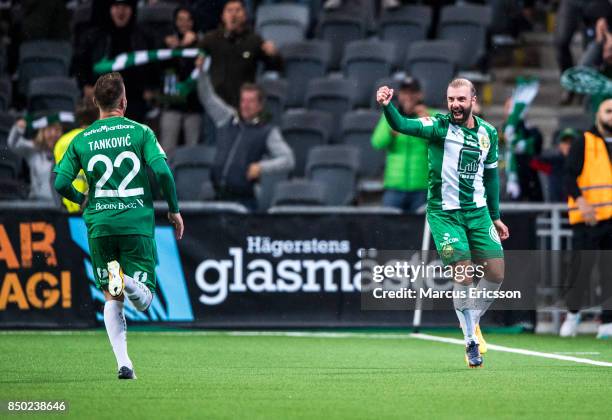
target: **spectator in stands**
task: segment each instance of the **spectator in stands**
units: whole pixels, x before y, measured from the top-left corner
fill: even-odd
[[[595,38],[588,46],[580,60],[579,66],[593,67],[608,77],[612,77],[612,35],[606,19],[601,18],[596,22],[595,33],[596,33]]]
[[[210,75],[214,89],[224,102],[237,109],[239,104],[241,86],[246,82],[254,82],[258,63],[263,63],[271,69],[280,69],[281,59],[275,44],[270,41],[265,41],[248,26],[246,10],[242,0],[229,0],[224,6],[221,19],[223,24],[217,29],[209,32],[203,38],[200,46],[212,60]]]
[[[71,130],[61,136],[55,145],[53,151],[55,164],[59,164],[73,139],[82,131],[94,122],[99,118],[99,112],[98,108],[90,104],[85,104],[77,107],[75,115],[77,121],[78,127]],[[86,193],[88,186],[85,174],[82,169],[73,183],[76,190],[82,193]],[[70,214],[79,212],[81,207],[79,204],[72,202],[65,198],[62,198],[62,202]]]
[[[563,72],[573,66],[573,59],[570,49],[570,45],[575,32],[582,26],[584,28],[583,33],[583,40],[585,47],[595,37],[596,27],[596,23],[601,17],[606,18],[612,16],[612,7],[607,0],[560,0],[556,18],[556,26],[555,41],[557,52],[557,58],[560,70]],[[574,96],[573,92],[565,92],[561,101],[561,105],[568,105],[572,103]]]
[[[178,58],[165,63],[164,70],[163,90],[159,98],[162,108],[160,123],[160,141],[166,153],[170,154],[176,148],[182,127],[185,141],[187,145],[194,145],[199,142],[202,110],[195,87],[186,95],[182,95],[177,89],[177,83],[186,81],[194,69],[194,59]],[[167,48],[194,48],[198,40],[194,28],[194,21],[190,9],[183,7],[178,7],[174,13],[174,32],[165,37],[165,43]]]
[[[551,150],[545,151],[539,156],[533,160],[531,166],[536,170],[546,174],[548,181],[548,188],[547,201],[556,203],[567,201],[567,196],[564,186],[564,177],[566,161],[572,142],[580,137],[580,133],[576,130],[572,128],[567,128],[560,131],[555,137],[555,148]]]
[[[398,208],[408,212],[416,212],[426,201],[428,172],[427,151],[426,141],[418,137],[405,135],[392,130],[384,116],[382,116],[372,135],[372,144],[374,148],[385,150],[387,154],[384,181],[385,192],[383,198],[383,205]],[[434,111],[429,109],[422,103],[423,95],[419,80],[409,77],[402,81],[398,94],[399,110],[404,116],[412,118],[422,117],[424,118],[433,115]]]
[[[214,90],[207,71],[201,71],[198,83],[198,89],[201,101],[218,128],[217,153],[212,173],[212,180],[216,190],[218,199],[239,202],[254,211],[257,207],[255,196],[255,184],[263,174],[278,171],[291,171],[295,164],[293,152],[283,138],[279,128],[269,123],[269,119],[264,110],[264,93],[259,86],[249,83],[242,84],[240,91],[240,104],[238,110],[232,107],[221,99]]]
[[[54,123],[38,130],[33,140],[25,137],[26,129],[26,121],[19,118],[10,130],[7,142],[10,149],[19,156],[25,159],[29,167],[30,173],[30,190],[28,199],[52,201],[53,197],[51,182],[51,172],[54,166],[53,149],[57,141],[62,134],[62,127],[60,123]]]
[[[520,201],[525,201],[538,202],[543,201],[542,189],[537,172],[532,165],[532,160],[541,153],[542,147],[542,134],[538,128],[528,125],[522,117],[512,108],[512,100],[510,97],[506,102],[505,106],[506,122],[503,132],[507,150],[506,155],[506,171],[507,175],[506,192],[510,199]],[[512,135],[510,140],[508,126],[512,118]]]
[[[573,233],[573,247],[574,251],[587,250],[612,250],[612,97],[601,102],[597,111],[595,127],[587,132],[581,137],[572,142],[567,160],[565,179],[565,185],[569,196],[568,201],[569,219]],[[593,268],[597,263],[597,254],[593,252],[574,252],[569,278],[571,283],[566,298],[568,313],[560,331],[560,336],[575,336],[580,318],[579,311],[584,305],[583,298],[589,287]],[[598,333],[599,338],[612,337],[612,282],[610,258],[602,255],[598,266],[608,265],[607,269],[602,269],[600,275],[602,296],[604,300],[602,318]]]
[[[136,26],[136,0],[110,0],[107,12],[100,20],[100,26],[92,28],[78,38],[80,43],[74,47],[75,51],[73,63],[73,70],[86,99],[90,100],[93,96],[93,85],[96,79],[93,69],[94,64],[104,58],[111,59],[122,53],[138,50],[156,49],[155,41],[143,31]],[[159,73],[157,67],[153,63],[145,66],[132,67],[121,71],[130,100],[126,116],[138,121],[143,121],[146,115],[153,92],[159,86]]]

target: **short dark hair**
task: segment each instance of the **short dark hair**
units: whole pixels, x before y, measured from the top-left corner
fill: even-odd
[[[243,83],[241,87],[240,92],[247,91],[255,91],[257,94],[259,102],[263,104],[265,100],[265,93],[263,89],[258,85],[253,83]]]
[[[124,94],[125,88],[123,79],[120,73],[116,72],[112,72],[100,76],[97,80],[94,87],[94,96],[97,106],[103,110],[107,111],[112,110],[118,107],[121,99]]]

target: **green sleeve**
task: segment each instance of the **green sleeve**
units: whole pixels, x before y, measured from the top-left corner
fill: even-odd
[[[78,204],[82,204],[86,196],[80,192],[76,190],[72,184],[74,178],[68,176],[62,172],[58,172],[58,174],[55,180],[54,186],[57,192],[64,197],[73,202]]]
[[[378,123],[372,135],[371,142],[372,146],[376,149],[386,149],[390,146],[393,141],[393,134],[385,118],[381,118]]]
[[[179,213],[180,211],[177,197],[176,188],[173,176],[167,164],[165,159],[156,159],[149,165],[155,175],[156,179],[160,186],[168,204],[169,210],[172,213]]]
[[[435,135],[437,123],[437,119],[433,117],[430,117],[414,119],[407,118],[401,115],[395,106],[391,103],[388,105],[383,107],[384,114],[391,128],[399,132],[409,135],[430,139],[434,137]]]
[[[64,175],[72,180],[74,180],[81,169],[81,165],[79,160],[76,154],[74,143],[75,141],[71,142],[61,160],[55,167],[54,170],[55,173]]]
[[[154,161],[162,158],[166,160],[166,155],[153,132],[149,127],[145,126],[144,137],[143,151],[145,162],[150,166]]]
[[[493,168],[484,168],[483,181],[484,185],[487,199],[487,204],[490,215],[493,221],[500,219],[499,206],[499,194],[500,190],[499,181],[499,175],[497,167]]]

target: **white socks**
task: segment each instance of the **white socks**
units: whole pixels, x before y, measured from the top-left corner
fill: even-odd
[[[474,298],[474,306],[473,304],[474,311],[473,318],[474,324],[478,324],[481,318],[495,300],[493,297]],[[476,292],[484,291],[486,289],[487,292],[492,292],[497,291],[501,288],[501,283],[493,282],[489,281],[484,278],[482,278],[479,282],[476,288]]]
[[[133,279],[133,278],[124,274],[124,280],[125,286],[124,290],[125,294],[136,308],[136,309],[140,311],[144,311],[148,308],[151,303],[153,296],[150,290],[145,284]]]
[[[472,285],[465,285],[454,281],[454,290],[456,294],[463,292],[464,297],[454,297],[453,301],[454,307],[462,329],[466,343],[467,345],[472,341],[478,342],[475,333],[474,310],[472,308],[472,300],[469,296],[469,291],[472,287]]]
[[[131,369],[133,368],[132,362],[129,358],[127,351],[127,327],[123,309],[124,305],[123,302],[115,300],[110,300],[105,302],[104,309],[104,321],[109,339],[119,367],[126,366]]]

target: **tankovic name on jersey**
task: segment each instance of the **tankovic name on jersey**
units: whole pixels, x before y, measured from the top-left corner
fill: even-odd
[[[80,169],[84,168],[89,188],[88,204],[84,212],[84,218],[87,225],[90,237],[137,234],[153,237],[154,225],[154,216],[152,195],[145,167],[158,159],[165,159],[166,155],[149,127],[123,117],[113,117],[97,121],[78,135],[70,145],[64,157],[55,171],[73,178]]]

